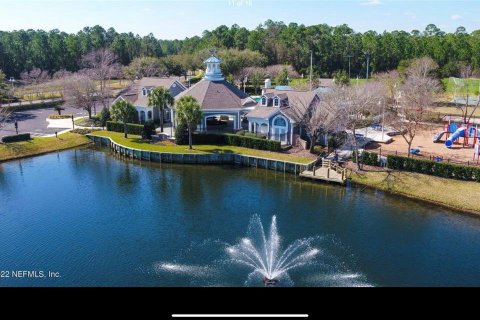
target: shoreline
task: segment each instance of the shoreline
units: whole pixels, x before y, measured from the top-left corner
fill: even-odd
[[[456,211],[461,214],[465,214],[479,218],[480,216],[480,207],[477,209],[471,206],[465,207],[457,204],[439,200],[443,197],[436,192],[432,193],[432,198],[418,193],[421,188],[421,184],[427,183],[432,191],[438,191],[431,183],[447,188],[455,189],[456,185],[460,185],[470,190],[472,186],[476,186],[480,189],[480,184],[476,183],[428,176],[416,173],[397,171],[391,171],[394,175],[401,176],[399,182],[393,182],[397,185],[389,186],[382,175],[389,174],[385,171],[363,171],[362,173],[352,172],[349,178],[351,184],[368,188],[372,190],[378,190],[391,195],[399,196],[437,206],[442,208]],[[89,145],[96,145],[86,136],[82,136],[75,134],[70,138],[74,141],[67,140],[66,141],[67,145],[60,145],[54,146],[45,150],[29,150],[24,154],[10,156],[0,160],[0,164],[11,161],[18,160],[81,147]],[[474,204],[476,191],[471,191],[470,202]],[[404,178],[414,179],[415,185],[403,181]],[[55,139],[53,138],[37,138],[45,141]],[[85,137],[86,140],[78,142],[74,140]],[[453,198],[457,201],[462,201],[456,197]],[[292,174],[294,172],[286,172]]]
[[[61,140],[54,137],[47,137],[33,138],[32,140],[23,142],[16,142],[9,144],[0,144],[0,164],[11,161],[24,159],[47,154],[76,148],[92,144],[92,142],[85,136],[68,132],[57,136],[62,137],[68,136],[65,140]],[[10,146],[21,147],[25,146],[27,148],[18,154],[2,156],[2,152],[7,152],[11,153],[11,151],[5,150]],[[53,145],[41,147],[45,143],[51,143]],[[75,140],[83,140],[78,142]],[[40,148],[37,150],[34,148]]]
[[[453,204],[440,201],[420,195],[398,190],[394,190],[394,188],[387,188],[377,183],[371,183],[360,180],[358,173],[353,172],[349,180],[351,184],[364,187],[373,190],[378,190],[386,193],[391,195],[395,195],[408,198],[409,199],[433,205],[438,206],[442,208],[456,211],[461,214],[464,214],[478,218],[480,218],[480,211],[473,208],[463,207]],[[424,178],[428,179],[433,178],[430,176],[422,175],[417,173],[413,173],[400,171],[391,171],[397,174],[415,176],[419,181]],[[458,180],[439,178],[445,180],[450,181],[454,181],[458,183],[466,183],[468,182]],[[353,177],[357,175],[357,178]],[[480,183],[479,186],[480,189]]]

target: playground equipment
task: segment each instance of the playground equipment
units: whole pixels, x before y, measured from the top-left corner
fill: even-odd
[[[445,135],[445,146],[450,149],[454,143],[460,141],[460,138],[463,138],[463,143],[462,143],[464,147],[470,146],[474,147],[480,137],[478,127],[478,123],[477,119],[472,119],[467,123],[463,123],[463,119],[460,117],[455,117],[449,116],[446,122],[447,117],[445,117],[444,126],[444,130],[434,135],[433,142],[439,142]],[[470,138],[473,138],[472,144],[468,143]]]

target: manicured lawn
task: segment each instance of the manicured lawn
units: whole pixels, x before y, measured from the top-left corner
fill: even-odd
[[[476,200],[480,192],[480,183],[441,178],[422,174],[397,171],[389,173],[385,172],[375,172],[369,171],[361,174],[352,173],[352,181],[356,183],[388,191],[405,195],[409,197],[416,198],[443,205],[453,208],[478,214],[480,214],[480,202]]]
[[[141,140],[140,136],[130,135],[129,134],[127,139],[124,138],[123,133],[104,131],[98,131],[91,134],[112,138],[117,143],[130,148],[169,153],[195,153],[199,154],[220,153],[232,153],[278,160],[280,160],[301,163],[311,163],[315,158],[300,157],[282,153],[272,152],[252,149],[233,146],[219,145],[194,145],[193,150],[189,150],[187,146],[180,146],[168,143],[158,144],[150,144],[149,142]]]
[[[0,161],[4,161],[42,154],[54,151],[72,148],[90,143],[89,139],[82,135],[71,133],[64,133],[66,134],[59,135],[58,138],[53,137],[45,138],[34,138],[30,141],[0,144]]]

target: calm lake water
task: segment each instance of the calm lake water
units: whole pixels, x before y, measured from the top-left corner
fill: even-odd
[[[316,246],[323,251],[316,264],[291,272],[290,276],[296,286],[357,285],[390,286],[480,286],[480,219],[440,208],[374,191],[310,183],[289,175],[251,168],[207,166],[154,165],[122,160],[113,156],[108,151],[86,148],[0,164],[0,269],[3,273],[0,286],[244,286],[249,272],[247,268],[229,266],[224,259],[225,244],[234,244],[246,234],[248,224],[252,214],[258,214],[266,226],[277,215],[278,229],[284,245],[303,237],[317,237]],[[60,277],[40,277],[41,273],[51,271]],[[32,272],[19,278],[19,270]]]

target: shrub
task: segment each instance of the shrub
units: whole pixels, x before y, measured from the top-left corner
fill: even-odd
[[[361,162],[362,163],[365,165],[375,166],[379,166],[379,159],[378,154],[365,151],[363,151],[360,156]],[[352,156],[352,160],[355,164],[357,161],[357,159],[356,152],[353,152]]]
[[[480,168],[478,167],[467,166],[463,165],[448,163],[437,162],[428,160],[409,158],[400,156],[388,155],[387,158],[387,167],[391,169],[401,170],[419,173],[441,177],[445,178],[480,182]]]
[[[245,136],[247,137],[254,138],[262,139],[266,139],[266,135],[257,133],[245,132]]]
[[[239,130],[235,133],[238,135],[245,136],[245,130],[241,129],[242,130]]]
[[[129,134],[138,135],[142,135],[143,130],[144,126],[142,125],[128,123],[127,126],[127,133]],[[119,132],[123,133],[124,131],[124,124],[119,122],[107,121],[107,129],[108,131]]]
[[[322,153],[323,147],[321,145],[318,145],[314,146],[314,148],[313,153],[317,155],[319,155]]]
[[[178,145],[188,145],[189,141],[188,131],[188,127],[186,124],[182,123],[179,123],[175,130],[175,143]]]
[[[144,124],[142,134],[142,138],[145,139],[151,140],[152,139],[152,135],[155,134],[155,125],[153,121],[151,119]]]
[[[47,118],[52,119],[70,119],[72,118],[72,114],[66,114],[60,115],[56,114],[52,114]]]
[[[104,107],[101,112],[99,116],[99,122],[100,126],[105,127],[107,122],[111,120],[111,115],[109,109],[110,108]]]
[[[97,129],[75,129],[70,131],[73,133],[84,135],[89,134],[93,132],[98,131]]]
[[[193,140],[194,144],[226,145],[236,146],[254,149],[271,151],[275,151],[277,152],[281,150],[281,143],[277,141],[255,138],[246,136],[242,136],[237,134],[216,134],[200,133],[193,136]]]
[[[22,134],[6,136],[2,137],[2,142],[5,143],[18,142],[23,141],[27,141],[31,139],[30,133],[24,133]]]

